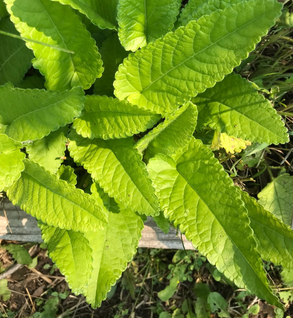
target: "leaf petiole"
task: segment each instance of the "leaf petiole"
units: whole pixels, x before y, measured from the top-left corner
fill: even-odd
[[[31,42],[43,45],[57,50],[60,51],[71,54],[75,54],[75,52],[56,46],[44,43],[40,41],[29,39],[12,33],[3,31],[4,30],[0,30],[0,34],[2,34],[8,36],[25,41]]]

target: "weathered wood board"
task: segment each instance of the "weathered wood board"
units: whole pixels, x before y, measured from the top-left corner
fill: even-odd
[[[37,221],[30,215],[21,210],[19,207],[13,205],[8,199],[5,199],[0,202],[0,239],[21,241],[26,242],[42,242],[41,233],[37,225]],[[185,237],[179,233],[176,236],[176,229],[171,228],[168,234],[163,233],[152,219],[149,219],[145,222],[145,226],[142,232],[142,237],[139,244],[139,247],[172,249],[194,249],[192,245]]]

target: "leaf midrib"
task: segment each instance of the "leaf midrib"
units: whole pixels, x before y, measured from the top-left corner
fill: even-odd
[[[157,138],[168,129],[171,129],[172,125],[175,125],[177,120],[179,120],[181,116],[183,116],[190,106],[188,106],[184,109],[183,109],[179,115],[175,117],[171,118],[170,117],[166,119],[166,120],[170,121],[161,129],[159,129],[160,127],[160,125],[159,125],[153,129],[150,133],[151,137],[150,135],[147,139],[148,134],[144,136],[141,140],[145,142],[142,143],[144,145],[147,141],[147,145],[143,147],[143,149],[142,150],[140,146],[136,147],[136,149],[141,149],[138,151],[142,151],[149,147],[156,139]],[[165,122],[163,122],[161,127],[163,126]],[[145,136],[145,141],[143,139]],[[141,144],[140,142],[139,146]],[[182,108],[184,107],[183,105]],[[149,143],[148,141],[149,138]]]
[[[93,168],[96,163],[96,162],[100,160],[100,155],[99,153],[101,149],[106,151],[106,157],[110,156],[110,154],[114,156],[116,161],[118,162],[118,166],[122,167],[124,172],[128,177],[131,182],[139,192],[141,194],[141,198],[144,200],[154,213],[156,213],[157,212],[155,208],[151,202],[150,198],[149,202],[141,191],[140,187],[138,187],[136,183],[130,175],[129,176],[128,170],[120,159],[118,153],[117,155],[115,149],[116,148],[111,145],[109,145],[107,141],[103,141],[106,143],[106,147],[100,147],[99,144],[95,143],[96,150],[93,151],[99,155],[92,157],[94,158],[92,162],[93,163],[87,162],[85,162],[82,158],[78,160],[79,162],[83,164],[86,169],[87,169],[91,174],[92,172],[94,179],[96,175],[96,178],[100,183],[103,188],[105,187],[105,182],[104,184],[103,180],[99,180],[101,175],[99,172],[99,174],[95,173]],[[114,191],[110,189],[108,192],[110,192],[112,197]],[[124,202],[125,200],[119,194],[119,198]],[[150,179],[149,186],[154,189],[152,185],[150,178],[149,181]],[[134,156],[139,156],[139,154],[135,152],[134,151]],[[86,152],[90,150],[88,144]],[[145,176],[148,178],[146,168],[145,170],[146,174]],[[128,148],[126,149],[131,150],[134,148]],[[152,197],[155,196],[154,191]],[[116,172],[112,172],[113,175]],[[159,211],[159,205],[158,207],[157,205],[158,209]],[[107,159],[105,159],[106,163]]]
[[[178,173],[193,190],[202,202],[203,202],[210,212],[220,225],[233,245],[239,252],[243,258],[250,267],[259,281],[261,285],[265,287],[268,291],[269,289],[262,281],[259,277],[254,268],[248,260],[243,253],[238,247],[238,246],[227,232],[225,228],[216,216],[212,211],[207,203],[201,197],[193,186],[188,182],[188,178],[186,178],[176,167],[176,169]],[[256,244],[255,243],[254,251],[257,252],[256,248]],[[252,230],[250,236],[252,237]]]
[[[62,194],[53,190],[46,185],[42,180],[40,180],[37,178],[38,174],[31,175],[26,169],[22,172],[22,173],[27,175],[30,179],[35,180],[36,183],[40,186],[46,191],[50,191],[51,192],[57,196],[69,202],[73,205],[77,207],[85,212],[91,216],[96,218],[99,222],[104,223],[106,222],[101,218],[100,220],[95,214],[90,213],[88,210],[87,210],[70,199],[69,199]],[[64,183],[59,178],[59,182],[65,184],[62,187],[62,189],[68,189],[70,188],[69,184],[67,184],[64,180]],[[91,205],[94,207],[98,207],[100,212],[103,212],[102,208],[98,205],[92,203]],[[56,179],[55,182],[56,184],[57,177],[54,179]],[[51,178],[52,180],[52,176],[50,176]],[[90,200],[86,201],[89,202],[89,201]],[[79,189],[74,189],[77,190]]]
[[[45,13],[46,14],[53,25],[55,30],[56,30],[63,43],[68,51],[71,51],[68,47],[67,43],[65,41],[63,36],[60,32],[58,28],[53,20],[50,15],[48,11],[45,7],[42,1],[40,1],[41,4],[44,9]],[[75,71],[75,67],[72,56],[68,53],[62,52],[63,54],[67,54],[67,58],[69,58],[71,64],[73,69],[73,74],[76,74],[78,73]],[[45,37],[49,39],[49,37],[47,36]],[[71,79],[72,77],[75,75],[72,75]]]
[[[23,118],[28,117],[26,116],[32,117],[33,114],[47,109],[51,107],[55,107],[57,104],[62,103],[66,104],[67,106],[68,107],[75,111],[77,110],[76,103],[74,106],[70,105],[65,102],[64,102],[72,97],[76,97],[77,95],[66,95],[61,99],[56,101],[44,107],[37,108],[19,116],[14,119],[7,125],[10,128],[11,125],[15,122],[22,119]],[[61,113],[63,109],[60,106],[60,108]],[[65,113],[68,115],[68,112]],[[80,112],[82,111],[80,110],[79,110]],[[73,117],[72,115],[71,117]],[[56,113],[55,114],[56,116]]]
[[[97,114],[97,115],[102,114],[102,115],[95,119],[105,118],[103,117],[107,118],[112,117],[112,118],[121,117],[147,117],[160,116],[159,114],[147,113],[138,113],[124,112],[113,110],[99,110],[97,111],[86,111],[85,114],[81,117],[80,117],[81,119],[86,116],[86,114]]]
[[[255,23],[255,21],[261,17],[265,16],[267,14],[263,14],[253,20],[246,23],[232,32],[214,42],[208,46],[197,52],[187,59],[175,66],[175,67],[171,68],[165,73],[152,82],[140,91],[140,94],[143,94],[143,92],[147,91],[151,86],[155,84],[170,73],[171,72],[176,69],[179,68],[190,60],[195,58],[198,55],[207,50],[218,43],[219,42],[223,40],[237,32],[243,28],[253,23]],[[187,25],[186,27],[181,27],[177,29],[185,28],[192,25],[193,24],[198,24],[198,21],[205,18],[206,17],[203,17],[196,21],[190,21]],[[217,11],[210,15],[212,16],[218,14],[218,12]],[[164,39],[170,35],[168,33],[164,38]],[[163,41],[162,40],[158,40],[157,44],[158,43]],[[176,34],[176,31],[171,33],[173,33],[173,35]],[[238,58],[239,60],[240,62],[240,58]]]
[[[98,284],[100,279],[100,275],[102,264],[107,264],[104,259],[105,257],[105,251],[107,252],[106,248],[105,250],[106,243],[108,244],[110,243],[106,241],[108,240],[104,240],[102,249],[104,252],[101,257],[100,259],[97,277],[97,281],[95,285],[95,293],[96,291],[95,297],[95,301],[97,300],[96,297],[98,293],[97,291],[98,289]],[[123,222],[124,227],[123,228],[126,233],[131,235],[133,231],[131,231],[131,228],[129,228],[127,221],[124,215],[120,212],[120,216],[121,216],[120,221],[121,223],[118,222],[119,225]],[[114,230],[109,225],[113,224],[117,224],[116,222],[110,221],[108,225],[105,227],[104,232],[104,238],[106,239],[108,236],[108,232],[110,232]],[[124,258],[125,259],[127,255],[128,257],[129,252],[127,253],[123,247],[124,244],[122,242],[122,247]],[[113,216],[113,213],[112,215],[110,211],[109,213],[109,217]],[[97,301],[99,302],[99,306],[101,302],[101,298]],[[115,276],[115,272],[112,272],[112,275]],[[133,247],[133,242],[131,242],[131,246]],[[123,269],[121,269],[122,273]]]
[[[151,201],[152,200],[148,201],[145,196],[141,191],[140,187],[135,183],[137,182],[133,180],[133,177],[132,179],[127,171],[129,170],[125,168],[125,166],[121,160],[120,160],[118,155],[116,155],[115,148],[113,150],[113,147],[107,145],[107,146],[110,151],[115,157],[116,159],[123,168],[123,169],[125,172],[129,177],[129,178],[134,185],[136,189],[138,189],[144,201],[148,203],[146,204],[151,207],[151,208],[155,213],[157,212],[155,208],[151,202]],[[154,189],[150,181],[148,185]],[[146,175],[145,173],[145,177],[147,177],[147,171],[145,168]],[[134,151],[134,156],[137,157],[140,155],[136,156],[136,154]],[[152,197],[155,196],[154,192]],[[132,150],[132,147],[131,149],[128,150]],[[150,178],[149,180],[151,181]]]
[[[25,43],[23,43],[20,47],[16,48],[18,49],[14,51],[13,54],[9,55],[9,56],[2,64],[0,68],[0,73],[2,70],[9,61],[23,49],[24,46],[25,48]]]
[[[221,101],[211,98],[206,98],[207,101],[218,103],[220,107],[225,107],[229,110],[225,111],[229,113],[234,113],[241,115],[236,117],[241,117],[245,118],[248,121],[253,123],[267,131],[270,135],[272,134],[275,136],[280,137],[280,135],[275,133],[266,127],[261,125],[260,123],[253,120],[253,118],[246,116],[248,115],[244,113],[239,111],[238,112],[236,108],[233,108],[228,104],[223,101]],[[262,103],[266,101],[264,100],[260,101],[257,101],[249,103],[244,104],[246,105],[241,105],[240,109],[243,107],[248,107],[258,105],[258,106]],[[251,135],[253,135],[252,131],[248,136],[251,137]],[[243,134],[246,132],[242,131],[240,132]],[[229,124],[232,126],[230,122]],[[219,113],[220,114],[224,112]],[[215,116],[214,114],[213,117]]]

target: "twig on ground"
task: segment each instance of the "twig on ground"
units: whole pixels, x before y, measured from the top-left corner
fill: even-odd
[[[19,269],[25,265],[19,264],[15,264],[13,265],[6,271],[1,274],[0,275],[0,280],[5,279],[7,277],[11,275]]]

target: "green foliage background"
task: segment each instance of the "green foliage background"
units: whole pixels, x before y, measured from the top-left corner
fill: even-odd
[[[269,286],[261,259],[270,260],[284,267],[285,273],[291,271],[293,234],[289,227],[236,186],[215,157],[210,146],[196,136],[207,130],[214,131],[215,140],[220,134],[239,138],[239,143],[246,141],[273,144],[285,143],[289,141],[288,133],[281,118],[272,106],[258,91],[255,85],[232,72],[256,45],[281,14],[282,5],[275,0],[191,0],[181,11],[181,1],[121,1],[57,0],[4,0],[1,4],[1,45],[0,59],[2,70],[0,78],[0,190],[5,190],[11,201],[37,218],[51,256],[67,279],[74,293],[83,293],[93,307],[99,306],[136,251],[146,215],[158,220],[162,217],[180,229],[205,256],[230,280],[278,307],[283,308]],[[16,35],[7,37],[5,31]]]

